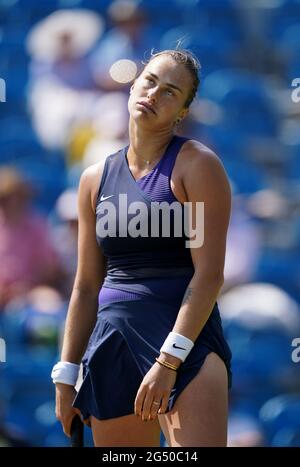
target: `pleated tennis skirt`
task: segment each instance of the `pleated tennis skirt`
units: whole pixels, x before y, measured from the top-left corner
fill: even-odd
[[[163,300],[158,296],[133,296],[128,299],[99,304],[96,324],[91,336],[82,361],[83,365],[83,382],[72,405],[79,409],[84,419],[88,419],[91,415],[99,419],[109,419],[134,413],[134,403],[137,392],[144,377],[155,362],[155,358],[159,356],[162,344],[174,326],[180,306],[178,300]],[[230,366],[231,352],[223,334],[222,325],[217,303],[216,303],[207,322],[196,340],[192,349],[185,361],[179,367],[175,384],[170,395],[167,411],[171,410],[180,394],[199,371],[209,353],[214,352],[219,355],[224,362],[228,372],[228,386],[231,387],[231,371]]]

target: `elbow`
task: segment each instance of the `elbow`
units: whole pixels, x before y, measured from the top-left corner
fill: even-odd
[[[219,277],[218,286],[218,293],[221,290],[224,284],[224,276],[223,271],[222,273]]]
[[[72,293],[72,298],[77,299],[81,300],[79,301],[90,302],[94,302],[98,300],[98,297],[99,291],[94,290],[90,289],[86,289],[75,287],[74,286]]]
[[[221,288],[223,286],[224,282],[224,274],[223,270],[221,271],[219,271],[216,275],[215,279],[217,283],[220,287]]]
[[[100,287],[99,285],[88,284],[80,282],[81,281],[75,281],[73,288],[73,293],[75,293],[82,298],[88,298],[93,299],[97,297],[99,293]]]
[[[205,283],[208,287],[212,287],[217,290],[221,289],[224,283],[224,275],[223,270],[200,271],[199,271],[196,270],[194,276],[195,280],[198,282]]]
[[[224,276],[223,272],[216,272],[210,279],[212,284],[217,290],[218,291],[221,289],[224,283]]]

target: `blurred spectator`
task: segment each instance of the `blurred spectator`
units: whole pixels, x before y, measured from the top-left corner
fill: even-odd
[[[0,447],[30,447],[30,443],[26,440],[22,434],[20,434],[20,431],[17,426],[12,426],[8,424],[2,424],[4,425],[0,424]]]
[[[53,13],[33,27],[28,36],[27,41],[27,48],[32,57],[31,70],[31,76],[33,80],[40,79],[44,77],[52,79],[59,82],[63,85],[76,89],[90,89],[95,87],[91,72],[87,55],[102,33],[103,25],[101,17],[94,12],[86,10],[76,9],[78,10],[58,10]]]
[[[121,59],[126,59],[134,61],[140,71],[142,67],[141,61],[144,57],[145,52],[149,49],[149,41],[146,40],[146,28],[148,20],[145,12],[136,0],[116,0],[108,7],[108,16],[113,27],[102,37],[99,45],[92,56],[92,60],[95,78],[101,88],[106,91],[112,91],[120,88],[120,84],[111,78],[109,71],[112,65],[117,61]]]
[[[245,413],[234,413],[229,417],[228,430],[228,440],[227,447],[256,447],[263,446],[264,442],[264,432],[260,424],[257,419],[249,414]]]
[[[127,144],[127,90],[134,77],[128,78],[134,66],[136,74],[152,49],[174,47],[178,41],[195,52],[202,64],[200,99],[194,103],[189,116],[177,130],[212,147],[221,158],[232,183],[234,194],[225,265],[225,284],[219,301],[224,327],[233,355],[233,375],[228,436],[228,446],[299,446],[299,397],[288,394],[299,392],[299,368],[291,359],[291,338],[299,336],[300,263],[299,259],[300,217],[300,131],[300,108],[297,89],[291,85],[299,70],[299,0],[178,0],[162,1],[118,0],[101,2],[59,1],[72,9],[54,11],[54,2],[33,2],[30,9],[21,0],[1,2],[0,55],[1,75],[6,81],[7,101],[1,105],[6,117],[0,122],[1,164],[17,162],[19,167],[29,167],[32,179],[48,189],[44,204],[63,190],[64,183],[57,175],[62,164],[55,164],[52,151],[34,150],[36,136],[47,149],[63,149],[67,160],[68,184],[75,190],[67,190],[58,198],[53,215],[56,220],[50,231],[44,218],[33,212],[31,205],[32,190],[14,170],[0,169],[0,308],[0,336],[5,336],[12,353],[6,364],[1,364],[0,405],[0,445],[21,445],[28,442],[34,445],[65,445],[68,441],[54,415],[52,388],[49,373],[65,313],[66,300],[75,274],[77,259],[77,188],[82,169],[105,158]],[[77,4],[95,7],[107,18],[107,25],[95,11],[72,8]],[[32,119],[36,135],[31,135],[27,118]],[[25,105],[26,90],[29,98],[29,110]],[[54,205],[50,203],[40,206],[46,210]]]
[[[101,157],[106,157],[116,151],[123,147],[127,144],[128,97],[124,92],[108,92],[100,96],[95,97],[87,119],[80,121],[75,124],[70,132],[67,147],[67,161],[69,166],[82,162],[84,167],[100,161]],[[90,156],[92,150],[94,156]]]
[[[84,168],[86,168],[93,164],[97,163],[104,159],[111,154],[115,153],[127,144],[127,140],[114,139],[106,138],[94,138],[89,144],[86,149],[82,163]]]
[[[248,405],[257,405],[278,391],[285,391],[297,386],[299,380],[298,370],[292,360],[292,340],[300,334],[300,319],[299,306],[293,298],[282,289],[272,284],[264,283],[252,283],[236,286],[220,297],[219,301],[225,333],[233,354],[232,369],[234,377],[235,402],[247,395]]]
[[[266,34],[266,28],[268,28],[270,21],[270,14],[268,10],[277,6],[276,2],[272,5],[272,0],[269,2],[260,1],[246,2],[242,0],[236,0],[235,4],[238,11],[239,19],[244,35],[244,40],[234,60],[239,67],[252,71],[264,74],[269,74],[280,78],[284,78],[285,72],[285,59],[283,54],[281,54],[279,48],[274,47],[274,44],[269,41]]]
[[[58,219],[58,224],[53,227],[52,236],[60,257],[60,261],[66,273],[66,278],[63,285],[63,292],[66,297],[70,297],[71,289],[73,284],[77,266],[77,252],[78,230],[77,194],[77,191],[72,189],[66,189],[59,197],[55,206],[55,213]]]
[[[249,282],[254,279],[257,266],[261,252],[262,246],[262,240],[261,229],[257,222],[251,217],[247,208],[247,199],[241,195],[235,195],[233,198],[232,211],[228,233],[226,251],[224,275],[225,277],[223,292],[231,287],[240,284]]]
[[[300,425],[299,421],[300,413],[300,399],[299,394],[284,394],[284,393],[267,401],[260,410],[259,415],[260,422],[262,423],[266,432],[269,444],[272,447],[299,447],[300,443]]]
[[[43,145],[50,149],[63,148],[67,142],[72,127],[78,120],[85,119],[91,108],[95,98],[98,94],[97,84],[94,79],[89,57],[89,53],[102,33],[103,27],[103,21],[99,15],[92,11],[77,9],[79,10],[58,10],[53,13],[33,27],[27,38],[27,48],[31,56],[29,90],[29,101],[32,114],[33,123],[38,136]]]
[[[64,149],[68,141],[70,133],[78,121],[86,119],[90,114],[93,102],[95,101],[95,93],[81,90],[81,92],[46,79],[40,79],[31,89],[29,99],[29,103],[33,125],[39,140],[47,149]]]
[[[58,284],[63,276],[54,247],[50,240],[47,222],[44,218],[33,211],[30,203],[32,192],[30,187],[15,169],[3,166],[0,170],[0,294],[0,308],[7,304],[10,300],[24,293],[37,284]]]
[[[61,293],[52,287],[42,285],[34,287],[28,292],[10,301],[5,308],[3,315],[5,321],[5,325],[4,329],[7,342],[10,347],[11,352],[16,352],[21,345],[24,350],[36,349],[43,350],[45,354],[56,355],[58,347],[61,343],[62,332],[67,310],[66,303]]]

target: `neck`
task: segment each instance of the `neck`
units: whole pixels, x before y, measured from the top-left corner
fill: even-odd
[[[130,143],[127,155],[128,160],[130,163],[138,168],[143,169],[148,165],[160,158],[162,156],[174,134],[170,128],[161,130],[159,131],[151,129],[150,130],[140,127],[130,118],[129,127],[129,135]]]

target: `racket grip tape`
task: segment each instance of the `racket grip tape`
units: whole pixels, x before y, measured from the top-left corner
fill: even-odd
[[[80,415],[75,415],[73,418],[71,425],[71,447],[83,447],[84,445],[84,425],[79,416]]]

